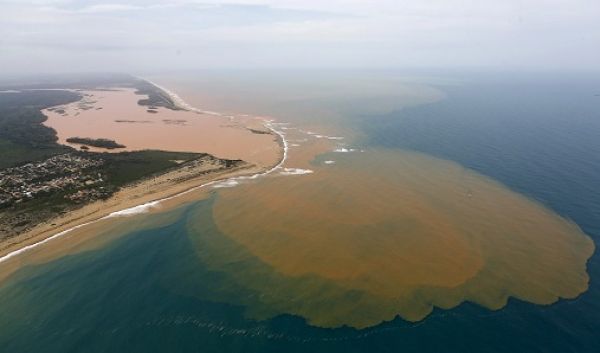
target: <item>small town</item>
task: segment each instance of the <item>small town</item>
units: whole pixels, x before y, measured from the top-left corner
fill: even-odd
[[[57,155],[40,162],[30,163],[17,167],[9,168],[0,171],[0,208],[18,204],[42,196],[57,192],[65,192],[64,198],[77,203],[109,196],[109,191],[98,185],[104,183],[103,175],[98,172],[98,167],[105,163],[102,159],[91,159],[71,153]]]

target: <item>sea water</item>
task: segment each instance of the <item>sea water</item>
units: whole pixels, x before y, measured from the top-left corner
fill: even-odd
[[[299,141],[284,172],[234,187],[216,189],[209,197],[180,206],[150,226],[130,229],[106,244],[40,264],[26,265],[0,285],[0,351],[13,352],[196,351],[200,352],[413,351],[487,351],[593,352],[599,350],[600,288],[597,283],[600,267],[591,242],[600,237],[600,99],[597,79],[570,76],[458,75],[413,78],[387,73],[365,73],[358,78],[352,75],[306,75],[264,79],[254,75],[178,80],[180,90],[201,92],[193,103],[206,103],[208,109],[223,111],[228,104],[218,91],[230,92],[230,110],[271,116],[290,123],[285,137]],[[340,140],[316,139],[314,135],[344,137]],[[537,269],[531,258],[539,259],[545,265]],[[422,230],[422,224],[435,224],[436,228]],[[130,216],[143,224],[145,215]],[[248,93],[248,87],[259,86],[258,92]],[[213,96],[201,93],[213,87]],[[426,304],[435,303],[432,313]]]

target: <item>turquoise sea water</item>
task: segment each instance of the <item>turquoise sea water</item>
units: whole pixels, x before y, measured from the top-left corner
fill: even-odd
[[[245,307],[226,304],[228,298],[217,298],[223,291],[243,296],[258,295],[243,288],[221,288],[231,285],[227,272],[207,265],[197,253],[198,243],[187,231],[189,222],[202,225],[198,237],[207,241],[220,235],[211,217],[213,197],[173,210],[176,220],[157,227],[128,234],[99,249],[65,257],[47,264],[25,267],[0,286],[0,352],[282,352],[398,352],[600,352],[600,262],[595,254],[587,264],[591,280],[589,290],[576,299],[560,301],[550,306],[541,306],[511,299],[505,308],[494,312],[467,302],[451,310],[436,310],[422,322],[410,323],[399,319],[362,330],[348,328],[324,329],[307,325],[303,318],[287,315],[261,321],[246,319]],[[346,108],[340,110],[350,128],[361,133],[356,145],[360,148],[380,147],[414,150],[457,162],[503,183],[509,187],[542,203],[562,216],[573,220],[597,242],[600,236],[600,80],[574,77],[470,77],[459,84],[438,84],[446,97],[434,103],[367,113]],[[360,97],[361,102],[372,100],[382,103],[381,96],[370,94]],[[318,104],[333,104],[320,96]],[[311,105],[309,99],[297,105]]]

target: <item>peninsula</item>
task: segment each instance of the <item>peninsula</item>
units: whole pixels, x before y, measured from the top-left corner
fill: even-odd
[[[0,257],[65,230],[131,207],[174,195],[216,180],[265,172],[278,164],[282,157],[282,138],[256,118],[226,118],[189,109],[180,98],[147,81],[127,76],[113,76],[77,82],[54,82],[5,87],[0,95],[0,149],[4,155],[0,163]],[[123,125],[122,121],[144,123]],[[261,127],[264,134],[253,133]]]

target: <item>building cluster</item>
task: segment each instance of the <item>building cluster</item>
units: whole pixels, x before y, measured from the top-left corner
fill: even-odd
[[[43,195],[58,192],[64,193],[64,198],[78,202],[101,198],[109,194],[102,185],[104,184],[103,175],[97,171],[104,161],[100,159],[92,159],[69,153],[52,157],[40,162],[30,163],[17,167],[0,170],[0,208],[27,201]]]

